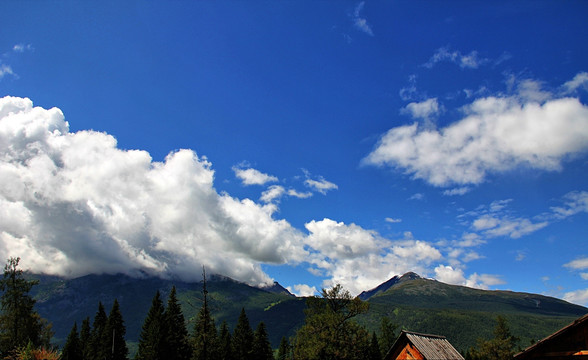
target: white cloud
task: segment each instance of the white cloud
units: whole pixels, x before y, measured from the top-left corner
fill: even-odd
[[[14,52],[21,53],[27,51],[32,51],[33,49],[32,45],[30,44],[24,45],[26,44],[17,44],[13,46],[13,50]]]
[[[402,219],[397,218],[393,218],[387,217],[385,219],[386,222],[391,223],[398,223],[402,222]]]
[[[443,191],[443,195],[446,196],[461,196],[471,191],[471,188],[469,187],[458,187],[460,188],[456,188],[448,190]]]
[[[575,270],[581,270],[588,269],[588,257],[583,257],[585,258],[579,258],[570,262],[565,264],[564,266]]]
[[[277,199],[280,199],[286,192],[285,188],[279,185],[271,185],[267,190],[263,192],[260,198],[261,202],[269,203]]]
[[[488,289],[492,286],[499,285],[505,283],[498,276],[487,274],[480,274],[475,273],[466,278],[462,269],[444,265],[440,265],[435,268],[435,278],[440,281],[445,283],[483,289]]]
[[[420,201],[425,199],[425,195],[421,193],[416,193],[414,194],[407,199],[410,200],[415,200]]]
[[[586,306],[588,305],[588,289],[583,289],[565,293],[563,297],[563,299],[569,302],[581,305]]]
[[[314,194],[311,192],[299,192],[294,189],[290,189],[286,190],[283,186],[277,185],[271,185],[267,190],[263,192],[260,198],[261,202],[269,203],[275,201],[279,201],[282,197],[286,195],[291,197],[295,197],[301,199],[310,198]]]
[[[313,196],[312,192],[299,192],[294,189],[289,189],[287,192],[288,195],[294,197],[302,199],[308,198]]]
[[[365,5],[365,1],[361,1],[355,8],[352,16],[352,20],[354,24],[354,25],[358,30],[363,32],[371,36],[375,36],[366,18],[361,16],[361,13]]]
[[[465,55],[458,51],[450,51],[447,47],[443,47],[438,49],[435,53],[423,66],[430,69],[434,67],[437,63],[444,62],[450,62],[455,64],[462,68],[475,69],[484,64],[490,60],[483,58],[479,58],[477,51],[472,51]]]
[[[434,120],[440,115],[443,110],[443,106],[439,104],[437,98],[431,98],[421,102],[411,102],[405,107],[401,109],[401,113],[410,115],[413,119],[420,119],[424,120],[424,126],[427,128],[434,128]]]
[[[332,190],[338,189],[337,185],[333,183],[328,181],[321,177],[320,177],[316,180],[308,178],[305,181],[305,185],[314,190],[324,195],[327,191]]]
[[[399,90],[399,95],[402,100],[407,101],[413,100],[418,97],[417,96],[417,92],[418,93],[416,85],[417,75],[412,74],[408,78],[408,82],[409,82],[408,86],[404,87]]]
[[[180,150],[169,154],[163,162],[154,162],[146,151],[119,149],[115,138],[107,134],[93,131],[70,132],[61,110],[36,108],[29,99],[3,97],[0,104],[0,257],[21,256],[23,266],[33,271],[69,276],[106,272],[134,274],[144,271],[163,276],[173,274],[185,279],[198,278],[202,264],[210,271],[253,284],[267,283],[272,281],[261,268],[262,263],[282,264],[302,262],[308,254],[304,248],[304,235],[286,221],[273,218],[277,208],[274,204],[260,205],[248,199],[241,200],[215,191],[212,164],[191,150]]]
[[[564,195],[563,199],[565,203],[564,206],[554,207],[550,208],[557,219],[563,219],[581,212],[588,212],[588,191],[574,191]]]
[[[5,64],[0,64],[0,79],[1,79],[6,75],[11,75],[15,76],[15,74],[10,66]]]
[[[233,170],[238,178],[241,179],[244,185],[263,185],[269,182],[277,182],[278,178],[274,176],[263,173],[255,169],[251,168],[244,169],[237,167],[233,167]]]
[[[290,292],[296,295],[296,296],[303,297],[313,296],[318,293],[317,289],[313,286],[312,287],[308,285],[304,284],[299,284],[295,285],[291,286],[293,287],[288,286],[287,289]]]
[[[515,95],[508,97],[489,97],[478,99],[464,109],[466,117],[440,130],[422,129],[416,124],[402,126],[391,129],[382,136],[375,148],[361,163],[368,165],[388,166],[403,170],[417,179],[422,179],[434,186],[443,186],[479,184],[485,181],[489,173],[499,173],[508,171],[518,167],[525,167],[546,171],[559,171],[562,167],[562,162],[573,156],[588,150],[588,107],[575,98],[566,98],[549,100],[542,104],[535,102],[523,102],[521,97]],[[542,96],[535,90],[527,89],[525,97]]]
[[[579,89],[581,88],[585,90],[588,90],[588,72],[581,72],[576,75],[573,79],[567,82],[563,85],[564,93],[565,94],[570,94],[575,92]]]
[[[340,284],[354,294],[373,287],[394,276],[409,271],[425,273],[429,265],[442,257],[438,249],[426,242],[412,239],[411,234],[406,234],[404,239],[393,241],[381,237],[377,232],[365,229],[355,224],[346,224],[328,219],[320,221],[311,221],[305,225],[310,234],[305,241],[310,253],[309,261],[313,266],[314,271],[330,278],[324,282],[324,287],[329,287],[335,284]]]

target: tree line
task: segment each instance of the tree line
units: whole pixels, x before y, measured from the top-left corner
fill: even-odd
[[[203,303],[190,334],[174,286],[170,292],[165,305],[158,290],[153,298],[151,306],[144,320],[140,334],[138,346],[134,359],[141,360],[294,360],[337,359],[382,360],[396,339],[398,326],[385,317],[381,321],[379,332],[370,332],[352,319],[368,310],[368,303],[354,297],[339,285],[329,289],[323,289],[320,297],[307,297],[304,323],[290,339],[283,337],[277,350],[272,350],[265,324],[261,321],[253,331],[243,307],[232,333],[227,323],[223,322],[218,330],[209,308],[205,275],[204,273]],[[5,359],[14,360],[44,359],[49,360],[128,360],[129,350],[125,339],[126,331],[119,304],[116,298],[108,315],[101,301],[91,324],[89,316],[82,321],[80,329],[74,324],[61,351],[49,343],[52,336],[51,325],[34,310],[35,302],[28,293],[38,282],[34,280],[26,280],[18,266],[19,258],[10,258],[6,264],[0,286],[3,293],[0,299],[0,356]],[[517,340],[511,333],[504,318],[498,317],[493,340],[480,340],[477,347],[469,349],[464,355],[467,360],[500,360],[512,358]]]

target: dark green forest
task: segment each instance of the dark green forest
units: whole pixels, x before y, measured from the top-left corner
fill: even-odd
[[[402,329],[445,336],[469,360],[493,359],[492,354],[508,357],[584,314],[587,309],[555,299],[532,294],[484,291],[449,285],[411,275],[400,279],[394,286],[371,294],[364,302],[339,286],[323,290],[320,297],[297,298],[280,290],[257,289],[228,279],[205,280],[198,284],[173,283],[152,279],[140,281],[126,277],[90,277],[75,286],[63,280],[40,281],[18,270],[19,259],[10,259],[5,267],[3,278],[0,282],[2,312],[0,316],[0,355],[7,359],[324,359],[382,359]],[[67,326],[66,335],[56,336],[57,327],[45,319],[50,319],[61,328]],[[92,315],[85,307],[94,300]],[[80,295],[79,287],[87,290]]]

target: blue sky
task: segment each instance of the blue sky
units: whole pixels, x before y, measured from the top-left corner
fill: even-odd
[[[21,256],[23,267],[68,277],[101,272],[149,273],[197,280],[202,267],[255,285],[274,280],[302,295],[339,282],[354,294],[374,287],[395,275],[411,271],[449,283],[485,288],[543,293],[588,306],[588,49],[586,45],[588,4],[582,1],[454,2],[390,1],[309,1],[37,2],[8,1],[2,2],[0,49],[0,257]]]

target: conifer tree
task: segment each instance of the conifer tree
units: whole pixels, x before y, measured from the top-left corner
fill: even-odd
[[[32,287],[39,282],[26,280],[23,276],[23,271],[18,268],[20,258],[10,258],[4,268],[4,274],[2,279],[0,279],[0,289],[3,293],[0,299],[0,303],[2,312],[0,315],[0,353],[5,355],[9,352],[17,348],[26,346],[30,342],[34,347],[45,346],[50,346],[48,342],[51,336],[50,328],[34,309],[35,300],[29,294]]]
[[[166,333],[166,326],[164,320],[164,308],[163,303],[160,297],[160,293],[158,290],[152,301],[152,304],[144,321],[139,341],[138,351],[134,359],[143,360],[162,360],[167,359],[167,349],[165,341]]]
[[[219,358],[218,338],[214,320],[211,316],[208,303],[205,271],[203,269],[203,304],[199,312],[197,320],[194,329],[193,344],[194,342],[194,350],[192,358],[194,360],[215,360]]]
[[[493,332],[495,338],[484,341],[479,338],[477,348],[471,350],[469,356],[474,359],[497,360],[512,359],[515,353],[515,349],[519,339],[511,333],[508,325],[508,321],[504,317],[499,315],[496,319],[497,322]]]
[[[231,335],[226,321],[223,321],[220,328],[219,335],[219,360],[231,360],[235,357],[233,355],[232,342]]]
[[[387,317],[383,317],[381,321],[380,328],[380,336],[378,340],[380,346],[381,352],[381,357],[384,358],[387,353],[395,342],[397,337],[396,332],[398,325],[393,323],[391,319]]]
[[[96,360],[102,360],[107,358],[108,354],[105,345],[107,343],[106,332],[106,328],[108,319],[102,302],[99,302],[97,312],[95,316],[90,337],[90,350],[89,359]]]
[[[82,359],[91,359],[90,342],[91,337],[91,333],[90,318],[88,317],[82,321],[82,325],[80,331],[79,337],[80,341],[80,348],[82,356]]]
[[[277,358],[276,360],[285,360],[290,359],[292,358],[291,351],[291,346],[287,338],[283,336],[281,339],[280,344],[278,349]]]
[[[382,358],[381,351],[376,333],[374,332],[373,331],[372,338],[370,344],[369,350],[368,357],[369,360],[381,360]]]
[[[61,356],[61,360],[83,360],[82,349],[77,329],[77,325],[75,322],[66,340],[66,342],[63,348]]]
[[[234,356],[236,360],[247,360],[252,359],[251,354],[252,347],[254,335],[248,319],[245,312],[243,307],[234,330],[232,339],[233,345]]]
[[[167,324],[168,331],[166,335],[166,343],[168,346],[167,359],[172,360],[189,360],[192,353],[192,349],[189,342],[189,338],[184,316],[182,312],[181,307],[176,296],[176,287],[173,286],[169,295],[167,305],[164,316]]]
[[[106,345],[110,348],[108,360],[127,360],[128,350],[125,339],[126,330],[118,301],[115,299],[110,313],[108,319],[106,329],[106,338],[110,339]]]
[[[252,346],[252,358],[258,360],[273,360],[273,351],[271,347],[265,325],[263,322],[260,322],[257,327],[255,331]]]

